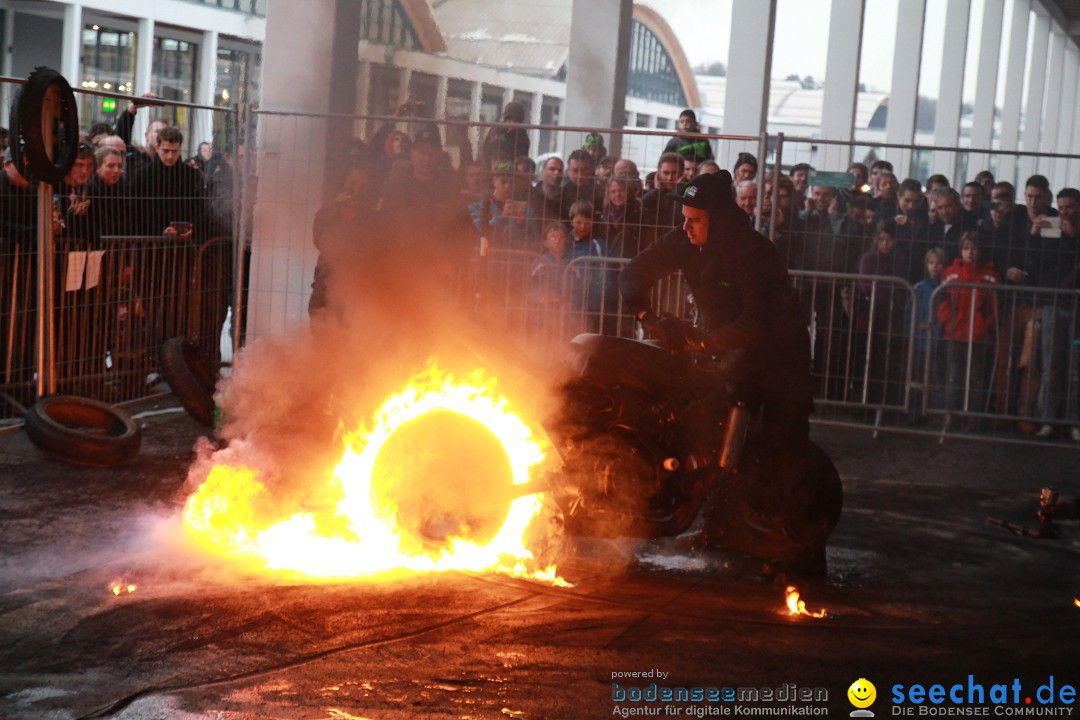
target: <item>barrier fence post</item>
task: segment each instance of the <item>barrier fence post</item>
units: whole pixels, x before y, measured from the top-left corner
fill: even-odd
[[[42,181],[39,185],[38,200],[38,256],[36,336],[36,397],[40,398],[53,393],[55,389],[54,339],[53,334],[54,290],[54,248],[55,244],[53,234],[53,190],[51,185]]]

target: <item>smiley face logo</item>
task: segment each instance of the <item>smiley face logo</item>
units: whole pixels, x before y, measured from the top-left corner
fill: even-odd
[[[849,687],[847,692],[848,698],[852,705],[857,708],[863,709],[872,705],[876,698],[876,688],[872,683],[864,678],[859,678]]]

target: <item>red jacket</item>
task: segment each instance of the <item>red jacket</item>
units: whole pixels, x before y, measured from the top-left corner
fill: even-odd
[[[946,287],[943,291],[943,299],[938,308],[938,317],[944,328],[943,339],[966,342],[970,340],[985,341],[996,322],[996,291],[968,288]],[[989,261],[980,267],[957,258],[943,274],[943,283],[982,283],[995,285],[1000,284],[1000,279]]]

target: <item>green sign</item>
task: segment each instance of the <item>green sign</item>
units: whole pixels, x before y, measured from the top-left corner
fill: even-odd
[[[811,186],[822,186],[838,188],[853,188],[856,181],[854,175],[846,172],[838,172],[820,171],[812,170],[808,176],[808,184]]]
[[[116,98],[102,98],[102,112],[107,113],[114,113],[116,110]]]

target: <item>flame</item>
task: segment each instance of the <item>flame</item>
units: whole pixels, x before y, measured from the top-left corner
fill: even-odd
[[[542,495],[513,489],[530,481],[530,473],[545,457],[543,442],[495,391],[495,383],[478,371],[460,380],[431,363],[377,411],[369,428],[346,434],[344,454],[327,481],[327,493],[336,501],[319,511],[273,516],[271,496],[255,468],[217,464],[187,502],[184,515],[187,527],[202,547],[216,553],[241,558],[263,570],[322,580],[353,579],[402,570],[417,572],[456,570],[493,571],[565,585],[553,565],[541,567],[523,541],[526,529],[542,508]],[[496,442],[506,456],[492,463],[461,461],[459,445],[472,445],[474,439],[486,448]],[[474,503],[490,511],[482,522],[468,517]],[[444,474],[464,480],[454,487]],[[477,502],[462,500],[483,493]]]
[[[112,585],[111,591],[114,596],[119,596],[122,594],[130,594],[135,592],[137,588],[137,585],[132,583],[117,582]]]
[[[805,602],[800,598],[800,594],[796,586],[786,586],[786,603],[789,615],[793,616],[804,615],[816,618],[823,618],[827,616],[826,608],[816,612],[807,611]]]
[[[1080,608],[1080,598],[1074,598],[1073,602],[1076,607]]]

